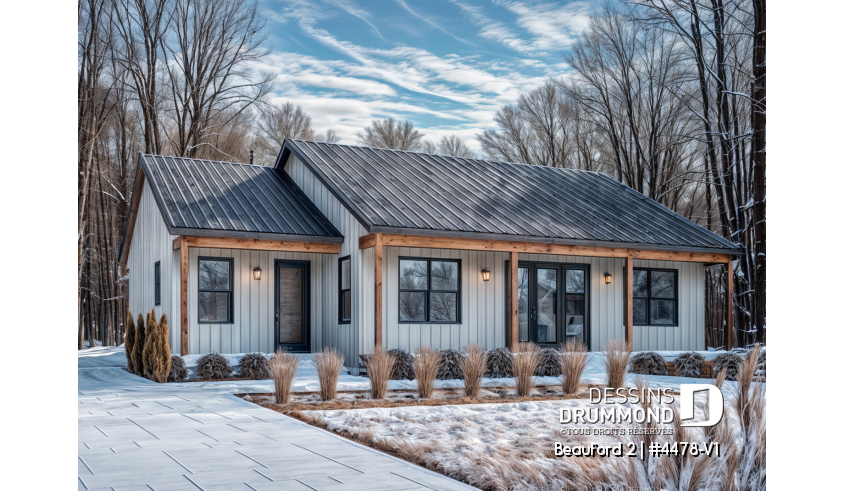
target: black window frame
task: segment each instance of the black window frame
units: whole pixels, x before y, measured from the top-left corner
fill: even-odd
[[[461,318],[462,306],[462,264],[461,259],[430,257],[399,256],[397,264],[397,275],[398,285],[397,303],[401,309],[400,299],[400,294],[404,292],[425,293],[425,304],[424,309],[425,317],[424,321],[409,320],[401,321],[401,310],[397,309],[398,324],[432,324],[453,325],[462,324]],[[401,260],[423,261],[427,261],[427,284],[425,290],[413,290],[401,288]],[[457,298],[456,311],[456,321],[431,321],[429,307],[431,293],[455,293]],[[449,262],[457,264],[457,290],[432,290],[431,285],[431,263],[434,262]]]
[[[351,324],[351,310],[352,305],[351,290],[352,283],[351,276],[349,280],[350,287],[346,289],[343,288],[342,276],[343,272],[343,261],[350,261],[350,277],[352,273],[351,266],[351,256],[347,255],[338,259],[338,320],[338,324]],[[345,319],[343,315],[344,313],[344,292],[350,291],[350,319]]]
[[[212,324],[216,325],[233,324],[234,322],[233,302],[234,278],[235,273],[234,268],[234,258],[228,257],[219,257],[199,256],[197,263],[197,320],[198,324]],[[200,261],[224,261],[229,263],[229,281],[228,290],[212,290],[200,288]],[[204,321],[200,319],[199,299],[202,292],[224,292],[228,293],[228,317],[227,321]]]
[[[160,261],[156,261],[154,264],[154,306],[161,306],[161,272]]]
[[[635,267],[632,271],[647,271],[647,276],[646,285],[647,297],[639,296],[632,296],[633,300],[646,300],[646,323],[641,323],[634,322],[635,327],[636,326],[679,327],[679,311],[680,307],[679,296],[679,287],[678,283],[679,275],[677,269],[653,268]],[[673,300],[675,304],[673,324],[651,324],[651,274],[653,271],[662,272],[669,272],[674,274],[674,297],[670,299],[666,298],[654,297],[654,300]],[[631,283],[633,286],[633,277]]]

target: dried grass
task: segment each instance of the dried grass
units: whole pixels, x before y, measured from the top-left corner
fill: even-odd
[[[534,386],[533,376],[541,358],[540,348],[534,343],[519,343],[514,353],[514,362],[513,366],[517,392],[518,396],[529,396]]]
[[[370,393],[372,399],[384,399],[387,389],[387,385],[391,375],[395,361],[395,357],[385,351],[379,346],[374,352],[367,357],[367,374],[370,380]]]
[[[604,362],[607,376],[606,385],[611,388],[620,388],[624,386],[624,382],[631,350],[627,343],[622,340],[609,340],[606,345]]]
[[[337,394],[337,382],[345,360],[343,355],[334,348],[324,348],[322,353],[315,355],[314,359],[319,378],[321,400],[326,401],[334,399]]]
[[[587,365],[588,359],[588,348],[584,343],[571,341],[566,343],[562,347],[562,352],[559,359],[560,366],[560,370],[562,374],[562,386],[564,394],[573,394],[577,393],[580,387],[580,379]]]
[[[436,378],[440,361],[442,356],[440,352],[428,346],[423,346],[419,351],[413,362],[415,377],[418,383],[418,392],[420,398],[430,398],[434,388],[434,382]]]
[[[287,404],[290,400],[292,384],[298,370],[300,363],[300,357],[278,348],[274,355],[267,363],[274,381],[275,389],[276,404]]]
[[[473,399],[477,397],[481,387],[482,379],[486,370],[487,353],[483,348],[475,344],[470,344],[465,349],[466,354],[459,363],[464,376],[464,384],[466,396]]]

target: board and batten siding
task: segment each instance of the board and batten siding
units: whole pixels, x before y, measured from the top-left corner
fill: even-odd
[[[431,346],[437,349],[460,348],[475,342],[488,350],[506,345],[506,287],[505,282],[507,253],[394,247],[386,247],[384,251],[384,263],[383,342],[386,349],[402,348],[412,352],[423,346]],[[398,318],[399,256],[461,259],[461,324],[436,324],[432,323],[400,324]],[[679,269],[679,327],[634,326],[634,350],[704,350],[704,278],[703,265],[693,263],[652,261],[635,261],[635,267]],[[521,261],[585,264],[589,265],[590,350],[601,350],[610,339],[624,339],[624,260],[611,258],[526,254],[519,255]],[[491,281],[483,282],[480,271],[485,267],[491,271]],[[612,275],[612,283],[606,284],[604,280],[605,271]],[[366,263],[372,264],[372,252],[365,262],[365,271],[371,270]]]
[[[326,260],[322,281],[329,285],[326,291],[331,293],[324,297],[322,303],[323,315],[319,322],[312,321],[312,330],[322,327],[322,346],[336,348],[345,356],[345,366],[357,373],[360,354],[372,349],[374,291],[372,265],[370,260],[369,274],[362,269],[363,258],[368,253],[359,249],[358,238],[368,233],[364,227],[295,154],[291,153],[285,166],[285,170],[295,183],[338,230],[344,237],[339,255],[325,254]],[[344,324],[339,323],[338,303],[339,299],[338,258],[350,256],[352,308],[350,323]],[[312,280],[317,273],[312,270]],[[368,255],[372,258],[372,248]]]
[[[179,353],[179,312],[178,308],[179,282],[179,255],[172,250],[172,242],[176,236],[170,235],[156,202],[149,183],[145,182],[142,189],[126,266],[129,272],[129,308],[136,321],[139,314],[144,316],[154,308],[159,319],[162,314],[166,314],[169,322],[169,337],[172,352]],[[154,263],[160,260],[161,276],[161,305],[156,306],[154,296]]]
[[[220,353],[245,353],[252,352],[271,353],[275,351],[275,260],[310,261],[310,346],[312,351],[322,351],[324,333],[322,328],[324,316],[330,315],[325,306],[325,298],[335,292],[324,280],[324,270],[335,255],[269,251],[258,251],[237,249],[189,248],[188,309],[189,329],[188,334],[189,354]],[[233,322],[229,324],[198,323],[198,257],[233,258]],[[253,279],[253,270],[256,266],[262,269],[261,281]]]

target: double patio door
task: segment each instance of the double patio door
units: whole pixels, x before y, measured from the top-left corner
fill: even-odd
[[[544,345],[556,345],[569,341],[578,341],[589,345],[587,318],[588,267],[584,265],[530,263],[521,261],[518,266],[518,294],[519,322],[518,329],[520,341],[529,341]]]

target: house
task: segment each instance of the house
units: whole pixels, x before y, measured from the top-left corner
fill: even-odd
[[[601,173],[287,139],[273,167],[141,154],[131,208],[121,245],[120,260],[129,270],[129,305],[134,314],[155,309],[171,318],[170,345],[174,354],[272,352],[278,347],[307,353],[334,346],[344,354],[348,364],[377,345],[413,351],[422,346],[457,348],[473,342],[490,349],[529,340],[549,346],[576,339],[599,351],[610,339],[627,339],[635,350],[700,350],[705,348],[705,266],[721,263],[732,269],[732,256],[742,253],[739,247]],[[729,313],[727,330],[734,322]]]

